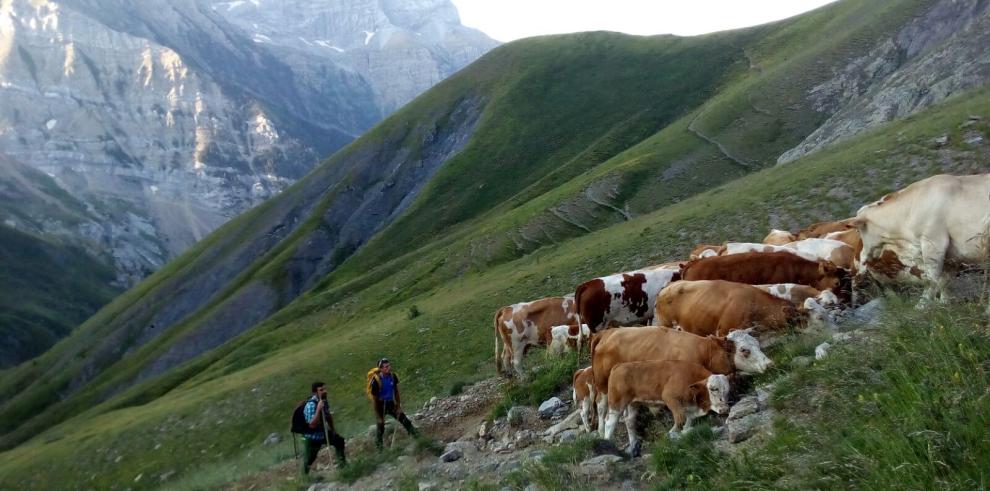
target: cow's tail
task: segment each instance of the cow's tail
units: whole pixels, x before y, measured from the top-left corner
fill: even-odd
[[[579,367],[580,365],[583,345],[584,332],[581,326],[584,324],[589,324],[589,330],[592,329],[591,325],[585,320],[582,312],[582,295],[585,289],[587,288],[586,283],[583,283],[577,287],[574,295],[575,311],[577,318],[578,330],[578,334],[576,350],[577,354],[577,363]]]
[[[502,311],[502,307],[496,310],[493,321],[494,327],[494,338],[495,365],[497,374],[502,376],[503,372],[502,358],[499,353],[500,323],[500,319]]]

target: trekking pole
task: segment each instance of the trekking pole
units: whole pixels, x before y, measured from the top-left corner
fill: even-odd
[[[294,434],[290,433],[290,438],[292,439],[294,452],[295,459],[299,460],[299,454],[297,449],[297,445],[296,438]]]
[[[327,448],[328,457],[330,457],[330,449],[331,443],[329,438],[328,425],[326,417],[325,408],[324,411],[321,411],[321,417],[322,419],[324,432],[326,440],[325,440]]]

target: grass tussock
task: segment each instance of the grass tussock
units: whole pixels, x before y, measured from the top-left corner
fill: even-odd
[[[555,395],[570,384],[574,372],[577,368],[577,354],[572,352],[557,358],[547,357],[543,362],[529,371],[526,379],[514,379],[503,388],[503,397],[493,408],[491,414],[492,419],[505,416],[511,407],[520,405],[537,406],[546,400]]]
[[[561,444],[548,450],[544,456],[538,460],[527,462],[522,468],[507,475],[503,483],[511,489],[522,489],[531,484],[536,484],[539,489],[565,489],[586,490],[595,489],[588,484],[576,481],[572,466],[590,457],[598,439],[585,435],[573,442]]]
[[[815,489],[829,488],[888,489],[895,485],[901,489],[945,489],[984,488],[990,481],[990,441],[986,438],[990,422],[990,393],[988,387],[990,364],[990,334],[982,302],[955,303],[919,313],[912,302],[890,298],[884,323],[866,338],[832,347],[828,357],[793,371],[778,382],[771,403],[778,412],[773,434],[764,446],[728,461],[718,473],[696,481],[684,480],[674,486],[729,489],[744,483],[770,488]],[[702,455],[675,461],[705,462],[709,455]]]

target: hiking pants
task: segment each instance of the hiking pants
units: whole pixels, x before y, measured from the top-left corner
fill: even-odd
[[[419,433],[403,412],[396,412],[396,406],[394,401],[384,401],[376,399],[374,402],[374,407],[377,419],[377,431],[376,446],[380,451],[383,447],[384,426],[384,415],[390,415],[400,423],[410,435],[415,436]]]
[[[317,440],[303,438],[303,453],[302,470],[303,474],[308,474],[312,465],[317,458],[320,450],[326,442],[322,438]],[[338,468],[342,467],[346,465],[345,448],[345,441],[338,433],[330,433],[330,444],[334,447],[337,459],[336,464]]]

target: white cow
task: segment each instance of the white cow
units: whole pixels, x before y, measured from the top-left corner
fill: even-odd
[[[945,301],[946,266],[952,267],[961,263],[983,263],[990,257],[990,173],[970,176],[937,175],[914,183],[899,191],[884,196],[881,200],[862,207],[848,224],[859,230],[863,245],[859,261],[871,275],[880,281],[921,281],[927,285],[918,307],[923,307],[931,301]]]
[[[550,331],[550,343],[546,352],[550,355],[562,355],[566,349],[576,350],[579,335],[585,338],[590,337],[590,330],[586,324],[582,324],[580,333],[577,326],[572,324],[570,325],[563,325],[553,326]]]

